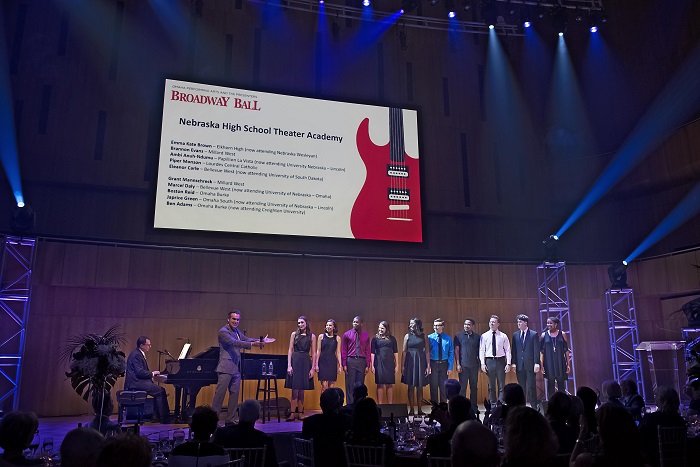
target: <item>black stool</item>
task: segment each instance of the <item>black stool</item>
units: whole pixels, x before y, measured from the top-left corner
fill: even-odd
[[[262,410],[262,423],[265,423],[265,417],[267,414],[267,421],[270,421],[270,410],[274,408],[277,414],[278,423],[280,423],[280,412],[278,396],[277,380],[275,375],[261,375],[258,379],[257,383],[256,398],[257,400],[262,391],[263,397],[261,406]],[[271,402],[272,400],[271,396],[274,392],[274,407]]]
[[[118,405],[118,422],[121,428],[125,423],[133,425],[135,434],[139,434],[140,430],[140,426],[143,422],[147,395],[146,391],[134,390],[119,390],[116,394]]]

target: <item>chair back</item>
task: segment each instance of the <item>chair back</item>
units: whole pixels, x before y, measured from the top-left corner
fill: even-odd
[[[179,456],[170,456],[166,465],[169,467],[221,467],[231,465],[229,455],[215,456],[217,455],[200,457],[192,456]],[[233,462],[239,462],[238,460]]]
[[[294,467],[314,467],[314,456],[313,441],[295,437],[293,439]]]
[[[438,457],[427,454],[427,463],[428,467],[451,467],[451,457]]]
[[[686,427],[674,427],[666,428],[658,426],[659,450],[660,467],[668,467],[673,466],[684,467],[686,464],[686,449],[687,431]]]
[[[373,446],[351,445],[344,443],[344,447],[346,459],[347,467],[381,467],[385,466],[385,446]]]
[[[229,454],[231,460],[237,460],[244,457],[244,460],[239,467],[265,467],[266,446],[261,447],[241,448],[226,448],[226,450]]]
[[[147,399],[147,395],[146,391],[138,390],[120,390],[116,392],[116,397],[118,405],[118,423],[133,423],[137,425],[142,424],[145,410],[145,404]],[[128,408],[134,408],[131,410]]]

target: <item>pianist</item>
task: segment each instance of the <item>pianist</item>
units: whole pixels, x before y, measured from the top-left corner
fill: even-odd
[[[212,407],[217,413],[221,412],[224,398],[228,388],[229,396],[227,414],[225,424],[231,424],[235,422],[241,379],[241,349],[251,349],[254,343],[262,349],[265,343],[271,343],[276,340],[268,337],[257,339],[248,337],[238,330],[241,313],[237,310],[228,311],[227,324],[219,330],[218,339],[220,347],[219,360],[216,370],[218,376],[217,385],[212,403]]]
[[[137,340],[137,348],[130,353],[127,360],[127,366],[124,386],[125,390],[138,390],[145,391],[154,398],[154,409],[157,419],[166,424],[170,422],[170,410],[168,404],[166,392],[163,387],[154,384],[153,377],[160,374],[159,371],[149,371],[145,353],[151,349],[151,340],[145,336],[140,336]]]

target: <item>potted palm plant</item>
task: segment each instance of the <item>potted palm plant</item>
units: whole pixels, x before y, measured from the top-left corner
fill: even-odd
[[[112,406],[111,399],[111,391],[119,377],[124,376],[126,368],[126,357],[124,352],[119,349],[125,342],[123,335],[119,330],[119,325],[113,325],[104,334],[88,333],[79,333],[69,338],[61,350],[61,359],[68,361],[69,369],[66,373],[75,392],[87,402],[90,397],[95,415],[96,426],[101,427],[103,418],[111,414],[104,411],[112,412],[107,408]]]

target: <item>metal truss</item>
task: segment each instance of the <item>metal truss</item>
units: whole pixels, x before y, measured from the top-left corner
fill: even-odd
[[[645,390],[642,369],[642,357],[638,354],[639,336],[634,297],[632,288],[624,289],[610,289],[605,292],[610,345],[611,349],[613,376],[616,381],[621,381],[625,379],[634,379],[640,386],[640,394],[645,394]]]
[[[364,8],[344,5],[333,4],[328,1],[322,4],[317,0],[279,0],[278,8],[316,13],[322,8],[328,17],[343,19],[351,19],[359,21],[367,21],[384,22],[390,17],[395,15],[395,12],[374,11],[372,16],[368,17]],[[454,19],[433,18],[408,14],[404,14],[395,22],[402,27],[407,27],[444,31],[448,30],[456,32],[489,35],[489,27],[482,21],[461,21]],[[497,34],[520,36],[525,36],[518,24],[499,23],[494,28]],[[268,4],[268,0],[247,0],[252,3]]]
[[[3,236],[0,245],[0,403],[0,411],[16,410],[18,406],[22,361],[24,356],[26,327],[29,310],[30,300],[31,279],[35,253],[36,239],[11,236]]]
[[[595,11],[603,11],[603,4],[602,0],[551,0],[547,1],[527,0],[497,0],[498,2],[512,4],[546,7],[564,8],[568,9],[586,11],[584,12]]]
[[[574,343],[571,328],[567,275],[565,262],[544,262],[537,267],[539,310],[539,316],[542,329],[545,330],[546,320],[550,317],[557,317],[560,321],[560,329],[567,334],[571,360],[571,376],[566,383],[566,391],[571,394],[576,386],[576,380]],[[538,384],[538,400],[549,398],[544,384]]]

